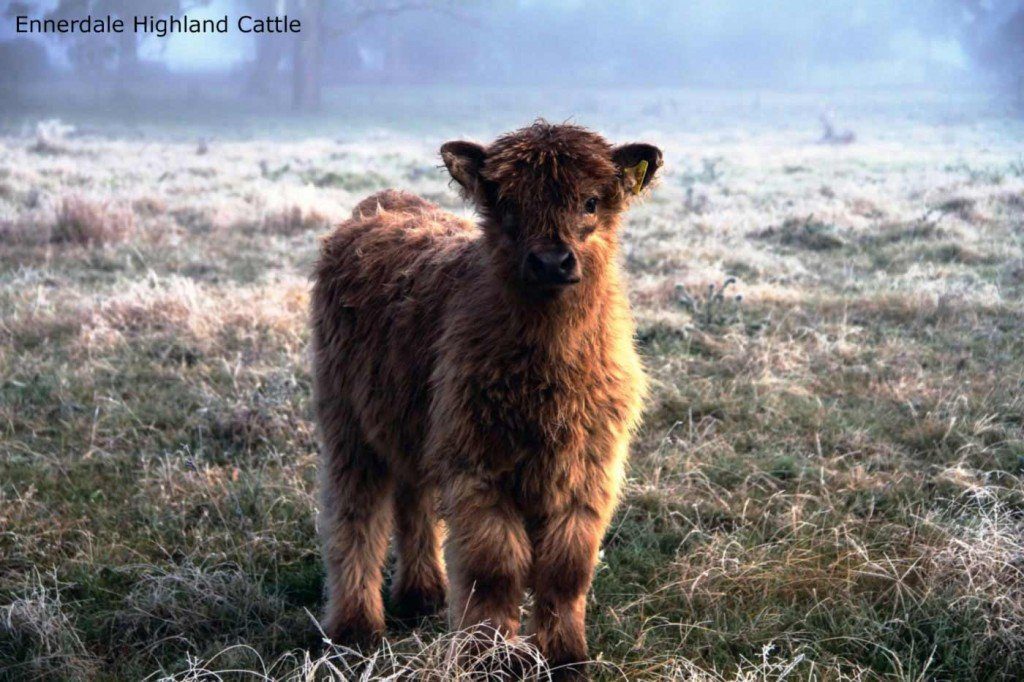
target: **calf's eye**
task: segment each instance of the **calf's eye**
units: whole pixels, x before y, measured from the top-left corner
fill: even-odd
[[[598,204],[598,197],[590,197],[586,202],[584,206],[585,213],[592,214],[596,213],[597,208]]]

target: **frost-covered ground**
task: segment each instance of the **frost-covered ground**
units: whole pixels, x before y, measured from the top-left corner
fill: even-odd
[[[360,662],[335,650],[306,659],[301,649],[317,647],[322,578],[314,532],[316,447],[309,415],[304,314],[316,238],[368,193],[388,185],[410,189],[454,210],[465,210],[439,170],[439,143],[464,134],[482,140],[541,115],[594,126],[616,141],[647,140],[664,148],[667,164],[659,189],[631,214],[625,241],[639,340],[655,385],[620,511],[609,534],[591,598],[590,640],[598,675],[613,678],[1020,678],[1024,668],[1024,123],[1001,115],[993,104],[963,95],[846,93],[823,96],[656,91],[583,93],[356,90],[336,93],[331,115],[268,122],[239,113],[231,125],[216,122],[224,109],[105,120],[99,110],[72,107],[15,111],[0,124],[0,630],[0,677],[136,678],[151,674],[199,678],[202,670],[248,669],[279,677],[360,664],[381,675],[450,679],[457,674],[441,621],[392,628],[391,647]],[[856,134],[853,144],[821,144],[819,115]]]

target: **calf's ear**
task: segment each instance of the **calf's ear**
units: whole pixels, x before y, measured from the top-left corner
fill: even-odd
[[[663,155],[659,148],[645,143],[631,143],[615,147],[612,151],[612,158],[619,170],[619,175],[627,192],[631,194],[638,194],[650,185],[658,171],[663,164]]]
[[[442,159],[450,175],[461,187],[464,194],[467,198],[472,198],[476,195],[480,181],[480,175],[486,156],[486,150],[480,145],[472,142],[462,141],[450,141],[441,146],[440,152]]]

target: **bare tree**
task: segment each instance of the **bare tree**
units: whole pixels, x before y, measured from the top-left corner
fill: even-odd
[[[323,0],[292,0],[302,22],[302,30],[294,46],[292,104],[296,110],[316,110],[321,106],[323,81],[322,72],[324,47],[329,42],[350,36],[359,30],[368,22],[380,17],[393,17],[416,11],[442,12],[460,20],[467,19],[456,8],[456,0],[344,0],[328,3]]]
[[[295,110],[315,110],[320,108],[322,81],[321,71],[323,58],[323,24],[325,20],[325,11],[324,0],[298,0],[300,16],[302,23],[302,31],[294,46],[292,88],[292,105]]]
[[[254,41],[254,50],[255,56],[246,85],[246,91],[253,95],[265,95],[271,92],[270,85],[276,74],[278,69],[285,57],[290,41],[284,36],[267,39],[258,39]],[[249,4],[253,5],[253,9],[260,14],[279,16],[288,12],[288,0],[249,0]]]
[[[1024,109],[1024,0],[1008,0],[1003,4],[992,3],[985,0],[949,0],[947,7],[958,26],[962,43],[977,63],[983,66],[1002,79],[1011,90],[1018,106]]]

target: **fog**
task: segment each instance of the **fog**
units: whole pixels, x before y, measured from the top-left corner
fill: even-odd
[[[418,98],[422,104],[452,96],[459,88],[502,88],[524,93],[514,103],[557,100],[561,93],[601,93],[614,90],[686,89],[699,92],[818,93],[829,107],[841,93],[862,92],[893,95],[913,90],[953,94],[1002,110],[1019,110],[1024,59],[1024,2],[1018,0],[831,1],[781,0],[773,2],[647,0],[643,3],[576,0],[506,0],[498,2],[442,2],[281,0],[52,0],[0,3],[0,94],[6,124],[47,112],[111,118],[165,116],[173,110],[186,119],[202,112],[222,123],[253,116],[284,120],[295,114],[343,112],[350,118],[372,119],[394,92],[424,87],[437,95]],[[16,16],[35,18],[127,17],[126,34],[18,34]],[[172,34],[165,37],[131,33],[130,16],[145,14],[199,19],[229,17],[227,34]],[[240,16],[287,15],[303,22],[298,34],[242,34],[236,23]],[[498,114],[507,103],[477,104]]]

